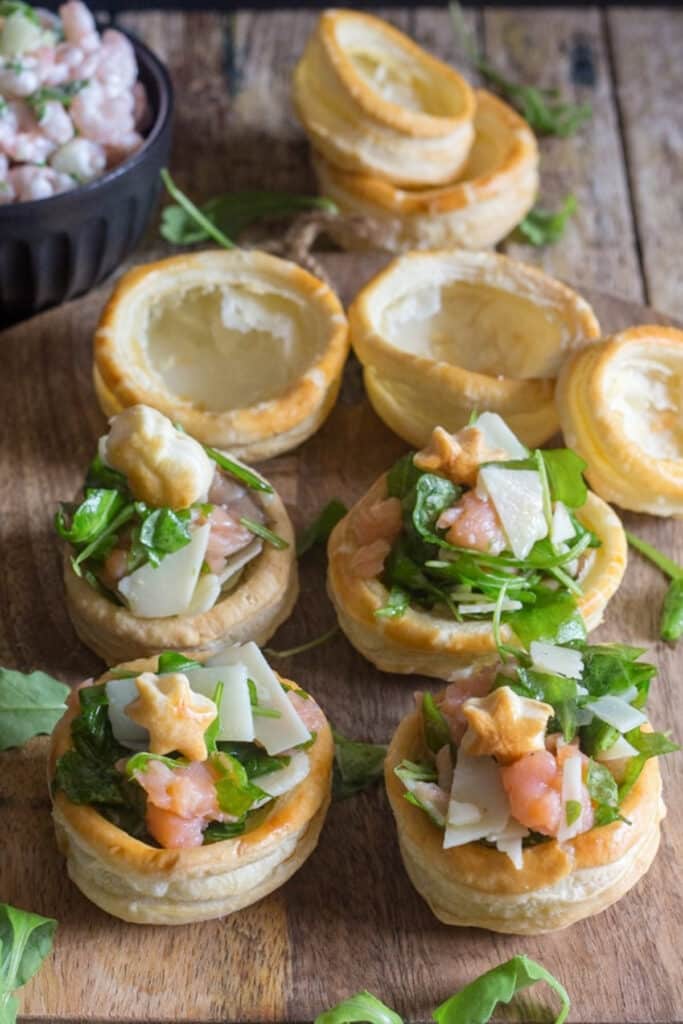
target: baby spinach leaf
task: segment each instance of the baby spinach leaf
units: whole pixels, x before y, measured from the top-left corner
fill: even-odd
[[[338,499],[332,499],[322,510],[316,519],[301,531],[297,537],[296,548],[297,556],[301,557],[316,544],[326,543],[332,531],[337,524],[348,512],[346,505]]]
[[[15,1024],[18,1004],[13,992],[25,985],[37,972],[52,949],[54,934],[57,927],[56,921],[0,902],[0,1021],[4,1024]]]
[[[389,497],[396,497],[402,500],[414,489],[421,474],[420,470],[415,466],[413,461],[415,453],[411,452],[402,457],[396,462],[387,475],[387,493]]]
[[[120,527],[124,525],[135,516],[135,505],[131,501],[123,507],[118,513],[85,547],[81,549],[75,557],[71,559],[71,566],[78,577],[82,575],[81,564],[85,562],[90,558],[95,558],[108,552],[111,546],[113,536]]]
[[[557,449],[542,450],[541,455],[546,467],[552,497],[554,501],[560,501],[570,508],[581,508],[587,500],[588,490],[583,475],[587,464],[577,453],[570,449],[561,448]]]
[[[610,748],[617,740],[620,734],[618,730],[595,717],[590,723],[580,729],[581,738],[580,747],[584,753],[593,756]]]
[[[269,756],[264,748],[254,743],[231,741],[218,741],[217,746],[219,751],[229,754],[241,763],[250,779],[279,770],[287,766],[290,761],[290,756]]]
[[[403,1024],[402,1018],[389,1007],[367,991],[362,991],[339,1003],[330,1009],[318,1015],[313,1024],[363,1024]]]
[[[575,196],[570,194],[565,199],[559,210],[550,211],[538,206],[533,207],[518,226],[517,230],[528,243],[536,247],[542,247],[557,242],[563,235],[569,219],[577,210],[578,204]]]
[[[538,963],[521,954],[485,973],[442,1004],[433,1013],[433,1019],[439,1024],[488,1024],[498,1003],[509,1003],[518,992],[540,981],[545,981],[561,999],[561,1007],[553,1024],[563,1024],[568,1014],[570,1006],[569,996],[561,983]]]
[[[75,749],[70,749],[61,756],[56,765],[54,783],[55,789],[63,791],[71,803],[80,805],[103,804],[119,805],[126,803],[121,788],[121,775],[110,765],[101,763]]]
[[[127,479],[123,474],[104,463],[98,453],[91,462],[88,468],[85,481],[85,488],[101,488],[118,490],[130,496]]]
[[[158,566],[165,555],[179,550],[191,542],[190,526],[191,522],[191,513],[189,509],[174,510],[168,507],[152,508],[138,501],[135,508],[140,520],[135,529],[131,553],[131,561],[136,565],[147,560],[152,566]]]
[[[212,766],[217,772],[219,777],[215,784],[219,805],[222,811],[239,818],[246,814],[254,802],[262,798],[267,797],[266,793],[250,782],[245,768],[236,758],[222,751],[211,756],[209,760]]]
[[[70,527],[66,522],[66,515],[69,509],[68,505],[62,504],[54,517],[55,529],[61,538],[74,545],[86,544],[99,535],[102,531],[114,518],[126,501],[120,491],[100,488],[87,488],[83,502],[73,511]]]
[[[254,534],[260,537],[269,543],[278,550],[283,550],[289,547],[289,542],[262,524],[246,516],[242,516],[239,521],[241,525]]]
[[[362,791],[375,783],[382,777],[384,761],[386,754],[386,746],[348,739],[333,728],[333,735],[335,743],[335,755],[333,777],[333,799],[341,800]]]
[[[452,505],[460,494],[462,489],[455,486],[449,479],[428,473],[422,473],[415,485],[415,497],[411,515],[413,525],[418,534],[423,537],[431,540],[434,534],[436,521],[443,512]]]
[[[648,759],[652,757],[659,756],[678,751],[681,747],[669,739],[667,735],[657,732],[648,733],[636,728],[625,734],[625,738],[639,753],[631,759],[626,768],[624,778],[619,787],[619,802],[621,803],[632,789],[639,777]]]
[[[69,693],[69,687],[43,672],[38,671],[26,674],[10,669],[0,668],[0,751],[20,745],[37,734],[50,733],[66,709],[65,701]]]
[[[383,606],[375,610],[374,615],[379,618],[389,618],[400,617],[408,610],[410,602],[410,597],[407,591],[399,586],[395,585],[391,587],[387,601]]]
[[[638,697],[631,703],[640,708],[646,703],[651,679],[656,675],[656,668],[651,664],[635,660],[643,653],[642,649],[609,644],[603,645],[586,646],[582,651],[583,661],[583,671],[582,682],[593,698],[610,694],[615,695],[633,686],[638,690]]]
[[[507,614],[507,621],[523,645],[528,648],[532,641],[538,640],[561,644],[586,638],[586,628],[573,596],[565,591],[538,587],[535,604],[523,607],[521,610]]]
[[[437,706],[431,693],[425,692],[422,698],[422,714],[424,734],[427,746],[433,753],[437,753],[442,747],[451,743],[451,733],[445,716]]]

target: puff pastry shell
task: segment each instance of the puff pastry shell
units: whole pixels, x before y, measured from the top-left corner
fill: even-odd
[[[310,772],[300,784],[276,800],[272,810],[258,826],[234,839],[190,849],[159,849],[134,838],[101,816],[93,806],[72,804],[60,790],[53,797],[53,816],[59,848],[66,858],[69,876],[88,899],[107,912],[126,921],[147,924],[183,924],[225,916],[259,900],[280,886],[298,870],[314,849],[329,805],[334,744],[329,726],[325,720],[308,752]],[[57,759],[70,747],[70,723],[76,712],[75,704],[57,724],[51,738],[49,775],[52,779]],[[157,658],[125,664],[138,672],[156,670]],[[97,682],[105,682],[111,675],[107,671]]]
[[[344,248],[382,248],[396,253],[410,249],[449,248],[483,249],[495,246],[524,218],[534,202],[538,188],[538,149],[535,137],[524,120],[508,105],[483,89],[476,92],[475,137],[468,161],[459,176],[442,186],[412,189],[398,186],[372,175],[354,173],[340,169],[315,152],[313,158],[321,193],[334,200],[343,214],[364,215],[377,225],[375,232],[358,233],[345,230],[343,220],[336,226],[333,220],[326,228]]]
[[[100,319],[94,342],[94,384],[101,407],[108,417],[133,404],[146,404],[158,409],[203,443],[232,450],[235,455],[252,460],[262,460],[298,446],[319,428],[335,402],[348,349],[347,326],[341,303],[327,285],[295,264],[261,252],[237,250],[190,253],[135,268],[119,281]]]
[[[428,54],[401,32],[373,15],[345,10],[328,10],[321,16],[294,74],[293,89],[296,109],[314,147],[335,166],[346,171],[365,173],[401,185],[425,186],[448,182],[463,168],[473,140],[474,93],[468,84],[454,69]]]
[[[588,464],[586,474],[596,493],[626,509],[663,516],[683,516],[683,331],[668,327],[652,325],[631,328],[573,355],[564,366],[558,382],[557,399],[561,425],[567,442],[579,452]]]
[[[364,367],[365,386],[375,411],[394,432],[418,448],[426,444],[436,423],[453,433],[466,425],[473,410],[498,412],[526,446],[535,447],[550,439],[560,426],[554,398],[555,377],[566,354],[600,336],[599,323],[587,302],[569,288],[535,268],[496,253],[456,251],[406,254],[395,260],[363,288],[349,309],[352,345]]]
[[[403,798],[404,789],[393,770],[403,758],[419,762],[422,751],[421,725],[417,712],[402,720],[390,744],[385,764],[385,778],[390,803],[395,817],[402,858],[411,881],[438,918],[446,924],[477,927],[513,934],[537,934],[563,928],[599,912],[618,900],[646,873],[654,858],[660,841],[660,823],[666,811],[661,797],[661,779],[656,758],[650,759],[621,809],[632,825],[617,822],[582,834],[561,844],[555,839],[525,850],[522,870],[517,870],[505,853],[474,843],[443,850],[443,832],[430,822],[426,814]]]
[[[394,673],[417,674],[448,680],[456,678],[473,665],[496,660],[496,646],[490,624],[485,621],[459,621],[412,606],[398,618],[377,618],[375,611],[387,603],[388,591],[378,578],[364,579],[351,573],[351,561],[357,547],[351,526],[351,517],[361,505],[371,506],[386,496],[386,479],[383,475],[335,528],[329,539],[327,589],[336,610],[340,626],[353,646],[380,670]],[[583,591],[577,603],[589,631],[597,627],[601,621],[607,603],[618,587],[625,571],[627,548],[623,527],[617,516],[600,498],[589,492],[587,503],[577,512],[578,519],[601,539],[602,547],[592,550],[580,581]],[[505,643],[514,639],[509,625],[502,625],[501,636]]]
[[[298,595],[298,578],[293,527],[283,503],[277,492],[259,492],[258,499],[262,504],[272,529],[289,543],[287,548],[278,549],[266,542],[260,554],[247,565],[235,588],[222,595],[210,610],[201,614],[160,618],[140,618],[100,594],[73,571],[70,561],[71,549],[65,548],[63,565],[67,607],[74,628],[81,641],[110,665],[132,658],[147,657],[160,650],[183,650],[192,656],[207,655],[224,645],[252,641],[262,645],[290,615]]]

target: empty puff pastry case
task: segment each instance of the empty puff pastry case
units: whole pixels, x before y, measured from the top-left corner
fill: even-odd
[[[315,847],[330,799],[333,741],[326,718],[311,696],[274,674],[254,643],[227,648],[202,664],[175,653],[121,665],[77,689],[51,738],[50,775],[55,830],[73,882],[100,908],[127,921],[149,924],[181,924],[225,916],[258,900],[284,883],[303,863]]]
[[[94,350],[94,383],[102,409],[108,417],[131,405],[146,404],[158,409],[203,443],[226,449],[249,460],[265,459],[298,446],[318,429],[335,402],[348,349],[347,326],[341,303],[326,284],[297,265],[262,252],[237,250],[196,252],[138,267],[124,276],[114,290],[97,329]]]
[[[85,477],[83,492],[74,503],[63,504],[56,517],[56,530],[64,542],[64,576],[68,612],[80,639],[109,664],[169,649],[209,653],[225,642],[266,641],[291,612],[298,592],[293,528],[280,497],[263,477],[228,454],[202,445],[173,425],[167,417],[146,405],[135,405],[114,416]]]
[[[573,355],[566,363],[559,378],[557,395],[560,418],[565,438],[587,461],[586,475],[595,491],[607,500],[629,510],[663,516],[683,516],[683,332],[674,328],[652,325],[631,328]]]
[[[529,452],[496,414],[485,413],[455,436],[437,426],[426,449],[406,455],[382,476],[336,526],[328,542],[328,589],[342,628],[353,645],[382,671],[416,673],[451,680],[475,664],[493,660],[501,644],[524,642],[529,638],[581,638],[600,623],[607,603],[620,584],[626,564],[626,538],[620,522],[607,504],[586,489],[581,473],[584,463],[571,449]]]
[[[530,649],[486,669],[455,682],[435,696],[419,694],[418,709],[402,721],[391,742],[385,764],[386,785],[396,822],[402,856],[410,879],[439,919],[450,925],[476,926],[515,934],[536,934],[562,928],[600,911],[622,897],[648,869],[656,853],[665,809],[661,796],[661,780],[656,756],[677,749],[664,734],[653,732],[643,709],[654,667],[637,661],[643,650],[618,644],[589,646],[575,642],[571,647],[532,641]]]

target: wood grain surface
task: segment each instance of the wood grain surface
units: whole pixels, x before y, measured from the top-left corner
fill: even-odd
[[[572,1021],[590,1024],[657,1024],[681,1019],[680,924],[683,914],[678,853],[683,842],[683,757],[666,758],[662,766],[669,806],[660,853],[650,874],[619,905],[564,932],[529,940],[440,925],[415,893],[401,866],[391,815],[381,788],[332,806],[318,849],[304,868],[278,893],[226,920],[175,929],[124,924],[91,906],[68,880],[53,838],[45,781],[45,739],[0,756],[0,898],[59,919],[55,953],[23,993],[24,1020],[68,1024],[114,1021],[245,1022],[310,1021],[323,1009],[363,987],[375,992],[411,1021],[424,1021],[441,1000],[490,966],[520,951],[539,959],[563,980],[573,997]],[[0,387],[2,517],[0,521],[0,663],[22,669],[40,668],[74,682],[100,670],[100,663],[76,640],[64,607],[59,558],[50,525],[56,502],[73,494],[105,424],[91,387],[91,337],[107,289],[6,332],[1,338],[4,364]],[[281,492],[298,526],[307,523],[333,495],[352,503],[405,446],[378,421],[365,399],[358,363],[350,361],[338,403],[324,428],[301,448],[262,467]],[[315,695],[339,730],[358,738],[386,741],[419,687],[437,688],[437,682],[378,673],[339,635],[320,648],[276,664]],[[623,586],[609,607],[606,622],[596,636],[651,645],[661,673],[650,703],[654,723],[683,735],[680,699],[675,699],[681,667],[681,651],[656,643],[658,612],[666,583],[658,572],[633,555]],[[325,554],[319,550],[302,558],[302,595],[295,612],[270,644],[279,650],[323,633],[335,619],[324,591]],[[326,256],[325,265],[346,301],[381,262],[381,258]],[[653,312],[623,301],[587,292],[606,330],[658,319]],[[628,524],[679,560],[683,555],[681,524],[628,515]],[[499,1014],[500,1019],[546,1020],[533,995]]]

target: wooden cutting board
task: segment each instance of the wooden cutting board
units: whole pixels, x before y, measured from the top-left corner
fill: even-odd
[[[425,1021],[439,1002],[475,976],[519,951],[539,959],[563,980],[573,999],[572,1020],[589,1024],[650,1024],[681,1019],[683,1007],[680,943],[683,908],[677,852],[683,845],[683,756],[670,756],[662,765],[669,807],[660,853],[650,874],[617,907],[557,934],[526,940],[440,925],[413,890],[402,868],[389,809],[381,788],[332,806],[318,849],[304,868],[280,891],[229,919],[179,928],[133,926],[111,918],[88,903],[68,880],[54,843],[45,780],[45,739],[0,756],[0,899],[59,919],[55,953],[23,993],[25,1020],[64,1022],[136,1021],[233,1022],[311,1021],[320,1011],[361,988],[372,990],[411,1021]],[[1,426],[2,450],[0,541],[0,665],[41,669],[73,682],[101,670],[99,662],[76,639],[64,607],[59,560],[50,525],[56,502],[73,494],[105,424],[91,389],[91,336],[106,293],[101,291],[2,334]],[[321,431],[296,452],[271,461],[263,468],[285,499],[298,526],[307,522],[334,495],[351,504],[406,447],[379,422],[364,397],[360,367],[351,359],[338,405]],[[411,703],[413,690],[436,683],[378,673],[339,635],[323,646],[277,665],[313,692],[337,727],[349,736],[385,742]],[[660,574],[633,554],[626,578],[596,637],[654,645],[665,582]],[[320,550],[302,559],[302,595],[294,614],[270,644],[285,649],[323,633],[335,620],[324,590],[325,557]],[[650,705],[654,722],[683,738],[682,701],[674,699],[682,665],[681,651],[659,644],[651,651],[661,670]],[[637,322],[667,321],[648,309],[596,293],[589,295],[606,333]],[[323,260],[346,301],[380,264],[383,258],[336,255]],[[628,524],[677,559],[683,558],[682,525],[628,514]],[[538,1005],[529,999],[500,1015],[507,1019],[542,1019]]]

